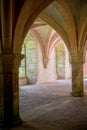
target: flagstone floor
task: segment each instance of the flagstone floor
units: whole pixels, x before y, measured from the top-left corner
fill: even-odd
[[[57,81],[53,82],[55,83],[38,84],[34,85],[20,86],[20,115],[23,122],[20,126],[9,129],[12,130],[87,130],[87,95],[86,95],[83,97],[72,97],[71,94],[71,80],[61,80]],[[87,92],[87,80],[84,80],[85,92]]]

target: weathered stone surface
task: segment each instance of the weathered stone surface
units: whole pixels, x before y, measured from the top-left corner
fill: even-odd
[[[71,85],[71,80],[65,80],[67,81],[61,80],[60,81],[52,82],[48,84],[42,84],[22,86],[20,88],[20,113],[21,117],[23,120],[23,124],[17,127],[9,129],[12,130],[87,130],[87,96],[81,97],[73,97],[70,95],[71,89],[72,83]],[[87,93],[87,80],[84,81],[85,86],[85,90]]]
[[[81,59],[76,57],[75,57],[71,59],[73,60],[71,62],[72,68],[72,96],[76,96],[76,97],[80,96],[84,96],[84,90],[83,77],[83,61],[81,57]]]
[[[0,54],[0,67],[1,65],[0,72],[0,88],[2,96],[1,94],[0,99],[0,127],[8,126],[8,127],[21,122],[19,115],[19,77],[18,73],[19,67],[20,62],[23,57],[22,55],[12,54]]]

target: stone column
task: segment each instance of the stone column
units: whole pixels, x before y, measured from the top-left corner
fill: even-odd
[[[83,59],[82,58],[74,57],[73,57],[71,61],[72,69],[72,96],[77,96],[75,97],[84,96],[84,90],[83,77]]]
[[[18,74],[19,70],[19,67],[21,60],[23,57],[23,55],[11,54],[0,54],[0,127],[11,127],[17,124],[21,123],[21,120],[19,116],[19,72]]]
[[[0,5],[1,3],[1,18],[0,16],[1,20],[1,23],[2,27],[1,25],[2,35],[1,33],[2,41],[2,45],[3,43],[2,47],[3,51],[7,52],[5,51],[11,51],[12,49],[12,36],[13,32],[12,28],[13,20],[13,15],[12,17],[13,10],[12,6],[13,2],[12,0],[1,0]]]

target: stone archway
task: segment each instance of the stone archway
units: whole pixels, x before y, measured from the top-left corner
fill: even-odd
[[[19,0],[19,1],[15,0],[17,1],[8,0],[10,1],[1,0],[0,3],[0,37],[0,45],[1,43],[0,50],[1,48],[0,63],[1,68],[0,71],[0,82],[1,92],[2,94],[0,100],[1,104],[0,105],[0,126],[4,126],[4,125],[8,126],[12,126],[21,122],[19,115],[19,105],[18,74],[18,70],[20,63],[20,62],[23,57],[20,53],[21,47],[26,34],[34,21],[40,13],[42,10],[46,9],[43,15],[47,21],[51,21],[49,22],[57,31],[59,28],[59,31],[65,42],[70,50],[71,55],[72,54],[71,58],[72,70],[72,91],[73,91],[72,95],[75,96],[82,96],[84,95],[83,82],[83,52],[84,46],[85,44],[84,39],[87,29],[87,10],[86,12],[87,6],[87,2],[85,1],[79,1],[80,3],[79,5],[77,1],[70,1],[64,2],[64,0],[58,1],[55,3],[49,8],[47,8],[46,7],[54,1],[55,0],[45,0],[47,1],[42,0],[38,0],[34,1],[28,0],[23,1]],[[56,11],[55,15],[54,15],[53,11]],[[53,17],[56,16],[56,18]]]

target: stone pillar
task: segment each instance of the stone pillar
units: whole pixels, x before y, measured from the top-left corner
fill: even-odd
[[[71,62],[72,68],[72,96],[77,96],[75,97],[84,96],[84,90],[83,77],[83,60],[80,58],[75,57],[71,59],[73,60]]]
[[[21,120],[19,116],[19,72],[18,74],[19,70],[19,67],[21,60],[23,57],[23,55],[11,54],[0,54],[0,127],[11,127],[17,124],[21,123]]]
[[[1,0],[0,5],[1,3],[1,23],[2,27],[1,25],[2,35],[1,33],[2,41],[2,45],[3,43],[2,47],[3,51],[7,52],[5,51],[11,51],[12,49],[12,36],[13,32],[12,28],[13,18],[12,14],[13,12],[12,3],[13,5],[12,1],[13,2],[12,0]]]

